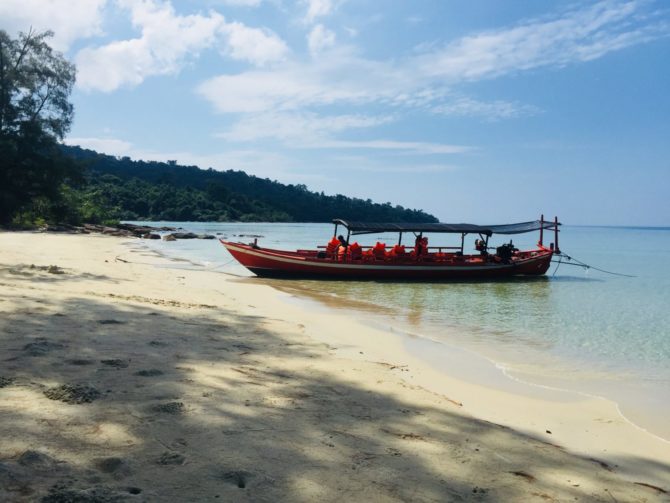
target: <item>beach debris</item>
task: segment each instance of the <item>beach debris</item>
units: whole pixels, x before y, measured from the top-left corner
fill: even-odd
[[[660,493],[664,494],[668,494],[670,493],[666,490],[662,488],[648,483],[642,482],[634,482],[634,484],[652,489]]]
[[[80,384],[72,385],[68,384],[64,384],[59,386],[48,389],[44,391],[44,395],[49,399],[61,401],[70,404],[77,404],[90,403],[99,398],[101,394],[98,390],[91,386]]]
[[[588,458],[588,460],[593,462],[599,465],[604,469],[611,472],[613,471],[613,467],[607,463],[601,460],[599,460],[595,458]]]
[[[158,404],[153,407],[153,411],[169,414],[176,415],[184,413],[184,404],[181,402],[167,402],[169,403]]]
[[[404,440],[417,440],[426,441],[425,437],[421,435],[412,432],[408,433],[395,432],[384,428],[382,428],[381,431],[388,434],[393,435]]]
[[[100,360],[101,363],[108,366],[113,367],[117,369],[127,368],[129,366],[129,362],[127,360],[119,359],[103,359],[105,360]]]
[[[14,378],[4,377],[5,376],[0,376],[0,388],[2,388],[6,387],[10,385],[14,382]]]
[[[552,432],[551,431],[547,429],[546,432],[548,434],[552,434]]]
[[[508,472],[516,476],[521,477],[525,479],[529,482],[533,482],[537,479],[532,475],[526,472],[519,470],[518,471],[514,471]]]
[[[164,374],[164,372],[158,369],[144,369],[135,373],[135,375],[145,377],[150,377],[159,376]]]
[[[183,465],[186,460],[185,456],[178,453],[166,451],[157,459],[157,464],[164,465]]]
[[[65,348],[63,344],[52,342],[45,339],[39,339],[34,342],[29,343],[24,346],[23,350],[31,356],[43,356],[54,350]]]
[[[163,235],[162,239],[169,242],[172,241],[176,241],[176,239],[178,239],[171,234],[166,234],[168,235]]]

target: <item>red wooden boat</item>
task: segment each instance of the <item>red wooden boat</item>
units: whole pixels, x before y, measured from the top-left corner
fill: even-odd
[[[516,276],[536,276],[545,274],[549,267],[553,254],[558,252],[558,220],[545,221],[543,216],[540,220],[513,224],[484,226],[468,224],[427,223],[421,224],[397,224],[350,222],[338,219],[334,220],[335,228],[333,238],[327,245],[311,250],[286,251],[259,247],[257,240],[249,244],[219,240],[238,262],[257,275],[265,277],[304,278],[322,278],[347,280],[370,279],[424,281],[492,279]],[[494,248],[489,246],[489,238],[496,234],[507,235],[526,233],[539,230],[540,236],[535,249],[520,251],[510,242]],[[373,246],[360,246],[357,242],[349,244],[352,236],[385,232],[398,232],[397,244],[389,248],[379,242]],[[428,246],[426,233],[443,233],[460,234],[461,246]],[[469,233],[480,236],[475,242],[476,253],[467,255],[464,251],[465,238]],[[545,229],[554,231],[555,240],[547,248],[543,243],[543,233]],[[401,243],[404,233],[411,233],[415,236],[414,244],[406,247]],[[337,234],[340,225],[347,230],[347,238]]]

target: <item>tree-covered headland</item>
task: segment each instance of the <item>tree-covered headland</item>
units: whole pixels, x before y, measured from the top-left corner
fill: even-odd
[[[178,165],[174,160],[166,163],[137,161],[125,157],[119,158],[61,144],[71,125],[74,111],[69,99],[75,80],[75,66],[46,44],[51,32],[20,34],[16,40],[0,29],[0,226],[31,227],[47,223],[109,223],[124,220],[217,221],[271,221],[326,222],[335,217],[356,220],[400,222],[430,222],[438,220],[426,212],[339,195],[332,196],[309,191],[303,184],[289,185],[231,170],[225,171]]]

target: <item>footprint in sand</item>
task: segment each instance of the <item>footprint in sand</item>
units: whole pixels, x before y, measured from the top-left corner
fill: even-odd
[[[104,360],[100,360],[101,363],[107,366],[109,366],[118,369],[126,368],[129,366],[129,362],[127,360],[117,359],[106,359]]]
[[[101,324],[105,325],[110,324],[121,324],[125,323],[125,322],[113,319],[105,319],[101,320],[98,320],[98,323]]]
[[[128,462],[122,458],[116,457],[109,457],[107,458],[100,458],[95,461],[95,467],[101,472],[112,475],[115,479],[120,479],[131,475],[132,471]]]
[[[251,473],[244,471],[240,471],[237,470],[233,471],[228,471],[221,474],[221,479],[227,482],[237,486],[239,488],[243,489],[247,486],[249,479],[253,477]]]
[[[71,360],[66,360],[66,363],[70,365],[81,366],[90,365],[95,363],[95,361],[94,360],[86,359],[69,359]]]
[[[2,376],[0,376],[0,388],[2,388],[6,387],[10,385],[14,382],[14,378],[10,378]]]
[[[164,373],[163,371],[156,369],[144,369],[146,370],[141,370],[135,373],[135,375],[145,377],[151,377],[163,375]]]
[[[185,408],[183,402],[167,402],[169,403],[158,404],[153,407],[153,411],[157,412],[174,415],[179,415],[185,412]]]
[[[157,463],[161,465],[183,465],[186,460],[185,456],[181,455],[182,454],[166,451],[158,458]]]
[[[64,402],[70,404],[77,404],[90,403],[99,398],[101,394],[98,390],[90,386],[80,384],[76,385],[63,384],[63,385],[51,388],[45,391],[44,394],[47,398]]]
[[[24,346],[23,349],[29,356],[43,356],[54,350],[62,349],[65,347],[63,344],[51,342],[43,339],[33,342],[29,343]]]

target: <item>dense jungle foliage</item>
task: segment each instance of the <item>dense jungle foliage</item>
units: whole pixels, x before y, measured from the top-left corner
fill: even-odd
[[[400,222],[428,222],[437,221],[433,216],[421,211],[339,195],[331,196],[309,191],[304,185],[287,185],[249,175],[241,171],[218,171],[169,163],[134,161],[126,157],[118,158],[75,147],[63,147],[63,152],[85,166],[87,170],[86,180],[72,195],[78,198],[87,221],[98,222],[109,220],[232,221],[272,221],[327,222],[336,217],[355,220]]]
[[[219,221],[274,221],[325,222],[335,217],[371,221],[420,222],[437,221],[434,217],[421,211],[338,195],[332,196],[310,192],[304,185],[288,185],[230,170],[224,172],[168,163],[133,161],[128,158],[119,158],[61,144],[72,123],[74,111],[69,99],[75,82],[76,68],[61,55],[52,50],[47,41],[54,33],[28,31],[14,39],[0,29],[0,225],[17,228],[31,228],[47,223],[113,223],[122,220]]]

